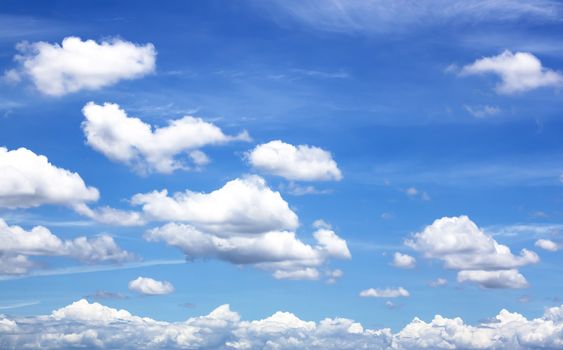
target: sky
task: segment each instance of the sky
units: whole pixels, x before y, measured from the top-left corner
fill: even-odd
[[[90,349],[563,349],[563,127],[563,4],[556,1],[359,0],[219,1],[4,1],[0,2],[0,348]]]

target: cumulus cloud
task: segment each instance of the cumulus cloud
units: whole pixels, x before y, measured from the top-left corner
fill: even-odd
[[[295,146],[278,140],[259,145],[245,155],[251,165],[255,168],[266,173],[282,177],[288,180],[307,181],[338,181],[343,178],[336,162],[332,159],[332,155],[327,151],[317,147],[306,145],[301,145]]]
[[[0,259],[0,274],[15,275],[24,274],[36,266],[28,257],[33,256],[57,256],[70,257],[85,262],[120,262],[134,259],[132,254],[119,248],[111,236],[105,235],[94,237],[80,237],[70,240],[62,240],[45,227],[37,226],[28,231],[19,226],[9,226],[4,220],[0,219]]]
[[[402,287],[397,288],[392,288],[378,289],[370,288],[366,290],[361,291],[360,294],[361,297],[385,298],[408,297],[411,295],[407,290]]]
[[[99,43],[93,40],[83,40],[77,37],[68,37],[63,39],[61,44],[56,43],[38,42],[30,43],[24,42],[17,44],[16,49],[20,53],[14,57],[20,65],[17,71],[10,70],[13,79],[19,80],[21,75],[29,77],[35,86],[41,93],[52,96],[59,96],[83,90],[94,90],[114,84],[121,80],[127,80],[139,78],[154,71],[156,58],[156,51],[152,44],[139,45],[116,38],[103,41]]]
[[[272,231],[295,230],[298,225],[298,217],[289,207],[288,203],[282,198],[279,192],[273,191],[269,188],[264,179],[258,176],[248,176],[229,181],[221,188],[208,193],[201,193],[188,191],[176,193],[171,197],[166,190],[134,195],[131,204],[140,206],[147,217],[153,220],[187,222],[206,232],[212,232],[218,235],[239,234],[254,234]]]
[[[560,249],[561,248],[560,245],[550,240],[546,239],[540,239],[535,242],[535,246],[549,251],[554,252]]]
[[[462,75],[491,74],[495,74],[501,79],[500,83],[496,85],[496,91],[501,94],[511,94],[524,92],[542,87],[551,87],[560,86],[563,82],[563,75],[556,71],[543,67],[541,62],[537,57],[530,53],[526,52],[518,52],[514,54],[507,50],[496,56],[480,58],[473,63],[463,67],[460,73]]]
[[[47,157],[36,154],[28,149],[22,148],[10,151],[6,148],[0,146],[0,207],[9,208],[25,208],[34,207],[46,204],[52,204],[72,206],[98,200],[100,194],[96,188],[87,186],[79,174],[58,167],[50,163]]]
[[[170,282],[166,281],[160,281],[150,278],[140,276],[134,280],[130,281],[128,285],[129,290],[145,295],[160,295],[169,294],[174,291],[174,287]]]
[[[211,233],[202,232],[190,225],[173,223],[168,224],[147,231],[145,238],[150,241],[163,241],[170,245],[180,248],[190,259],[211,258],[222,260],[238,265],[250,265],[264,270],[271,271],[274,277],[280,279],[319,279],[318,267],[322,266],[329,258],[346,259],[352,258],[346,242],[329,229],[319,229],[314,234],[317,244],[313,246],[300,241],[294,232],[280,231],[273,231],[251,235],[234,234],[229,236],[221,236]]]
[[[515,269],[509,270],[495,270],[491,271],[481,270],[465,270],[458,272],[457,278],[458,282],[465,282],[467,281],[476,283],[485,288],[508,288],[515,289],[528,287],[528,283],[524,276]]]
[[[181,322],[169,322],[133,315],[129,311],[116,309],[82,299],[43,316],[11,317],[0,315],[0,335],[4,349],[36,348],[49,349],[73,348],[146,350],[151,349],[288,349],[317,349],[338,350],[373,349],[516,349],[559,348],[563,346],[561,334],[563,330],[563,306],[548,308],[540,318],[528,319],[517,313],[501,310],[493,319],[477,325],[466,324],[460,317],[451,319],[437,315],[429,322],[416,318],[395,334],[389,328],[377,329],[367,329],[359,323],[345,318],[326,318],[318,322],[302,320],[292,313],[279,311],[264,319],[245,321],[227,305],[220,306],[205,316],[193,317]]]
[[[392,265],[399,268],[410,269],[415,267],[416,265],[416,259],[413,257],[407,254],[403,254],[398,252],[395,252],[393,256],[393,260]]]
[[[128,116],[117,104],[107,103],[100,105],[90,102],[84,106],[82,111],[85,117],[82,127],[85,135],[87,144],[114,161],[126,163],[141,172],[150,172],[171,173],[176,170],[189,168],[185,161],[177,157],[182,154],[197,166],[202,166],[210,161],[207,157],[199,148],[209,145],[223,144],[234,141],[249,141],[250,138],[246,130],[236,136],[225,135],[220,128],[199,118],[189,116],[169,121],[167,126],[159,127],[152,126],[135,117]]]
[[[536,253],[523,248],[518,256],[512,254],[510,248],[499,243],[481,229],[465,215],[457,217],[446,217],[436,220],[422,231],[414,235],[405,241],[406,245],[424,254],[425,258],[432,258],[442,260],[446,268],[458,270],[475,270],[498,271],[494,273],[463,273],[464,280],[477,282],[482,281],[481,286],[491,288],[509,288],[516,285],[520,288],[525,285],[518,276],[519,283],[513,283],[515,276],[514,272],[499,273],[500,270],[513,270],[519,267],[539,262],[539,258]],[[495,278],[500,279],[509,277],[512,281],[504,281],[498,280],[495,284],[489,280]]]

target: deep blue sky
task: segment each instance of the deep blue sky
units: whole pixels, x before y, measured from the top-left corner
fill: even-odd
[[[157,53],[155,72],[134,80],[124,80],[99,89],[85,90],[54,97],[40,93],[26,78],[17,84],[0,84],[0,145],[10,150],[24,147],[47,157],[53,165],[79,173],[86,183],[100,190],[99,204],[131,210],[126,200],[135,194],[156,190],[208,192],[222,187],[227,181],[255,172],[242,155],[256,145],[278,139],[293,145],[309,144],[330,151],[343,175],[342,181],[303,183],[328,193],[297,196],[287,193],[288,180],[262,173],[271,188],[279,191],[300,218],[299,237],[312,245],[313,221],[322,218],[348,243],[353,259],[329,262],[345,274],[334,285],[319,281],[275,280],[269,272],[210,259],[192,262],[131,268],[113,264],[114,270],[40,277],[25,275],[0,282],[0,306],[33,303],[0,311],[12,315],[42,315],[101,290],[123,294],[128,298],[102,300],[103,304],[153,318],[174,321],[205,313],[226,302],[248,319],[263,318],[278,310],[291,311],[306,321],[338,316],[355,319],[367,327],[390,327],[396,331],[416,316],[428,320],[434,315],[459,316],[472,324],[505,308],[534,318],[547,307],[561,304],[561,253],[544,251],[533,244],[540,237],[562,244],[563,104],[561,85],[536,88],[513,94],[499,94],[494,88],[501,78],[494,74],[462,76],[458,69],[483,57],[497,56],[505,50],[530,53],[539,59],[544,69],[563,72],[563,9],[548,16],[514,12],[513,16],[465,13],[450,16],[425,13],[395,19],[367,13],[356,25],[331,27],[321,13],[308,13],[306,19],[292,14],[293,2],[165,1],[2,1],[0,8],[0,71],[15,68],[16,44],[23,41],[59,43],[69,35],[99,41],[114,37],[137,44],[153,43]],[[211,121],[229,135],[246,129],[254,141],[204,148],[213,161],[200,171],[140,174],[87,146],[81,127],[83,106],[89,101],[118,103],[129,114],[157,126],[189,114]],[[443,264],[403,245],[403,240],[441,217],[465,215],[516,254],[523,248],[534,250],[542,261],[519,269],[530,283],[526,289],[486,289],[470,283],[456,283],[456,270],[444,269]],[[30,229],[40,223],[62,238],[109,233],[121,247],[140,256],[144,262],[185,259],[180,249],[142,239],[143,232],[162,223],[150,223],[142,227],[121,227],[96,223],[63,206],[47,205],[28,209],[0,209],[0,217],[10,224]],[[139,296],[127,290],[127,283],[139,275],[169,281],[176,287],[173,294],[149,297]],[[406,287],[411,297],[391,300],[398,307],[386,308],[385,300],[358,297],[365,288]],[[87,266],[61,257],[37,257],[44,265],[40,271],[56,270],[62,266]],[[415,269],[399,269],[390,265],[394,252],[408,253],[418,260]],[[491,105],[498,112],[476,118],[468,110]],[[427,283],[439,277],[448,279],[447,287],[431,288]],[[429,197],[410,196],[404,192],[412,186]],[[516,233],[513,225],[528,225]],[[514,234],[496,234],[505,228]]]

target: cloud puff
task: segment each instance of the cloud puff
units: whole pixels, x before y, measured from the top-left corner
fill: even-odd
[[[59,96],[82,90],[94,90],[117,83],[118,81],[138,78],[154,71],[155,67],[156,53],[153,44],[139,45],[116,38],[105,41],[97,42],[93,40],[84,41],[77,37],[66,37],[61,44],[55,43],[40,42],[30,43],[24,42],[15,46],[19,53],[14,59],[21,64],[17,73],[11,73],[13,81],[15,79],[14,74],[21,74],[29,77],[39,91],[46,95]]]
[[[145,238],[150,241],[163,241],[170,245],[178,247],[191,259],[206,258],[212,258],[226,261],[238,265],[251,265],[264,270],[271,271],[274,277],[278,279],[319,279],[319,273],[317,268],[326,262],[328,258],[347,259],[352,258],[346,242],[329,229],[320,229],[313,234],[318,244],[314,246],[304,243],[297,238],[295,232],[279,231],[273,231],[251,235],[239,235],[221,236],[211,233],[204,233],[190,225],[170,223],[147,231]]]
[[[360,294],[361,297],[387,298],[405,297],[409,297],[410,293],[402,287],[397,288],[393,288],[379,289],[370,288],[366,290],[361,291]]]
[[[279,140],[275,140],[267,143],[259,145],[245,155],[252,166],[266,173],[283,177],[288,180],[313,181],[338,181],[342,179],[341,173],[336,163],[329,152],[317,147],[305,145],[294,146],[283,142]]]
[[[524,52],[518,52],[514,54],[508,50],[496,56],[480,58],[473,63],[463,67],[460,73],[462,75],[489,74],[490,73],[495,74],[500,77],[501,81],[496,87],[496,91],[501,94],[512,94],[531,90],[542,87],[559,86],[563,83],[563,75],[558,72],[543,67],[541,62],[537,57],[530,53]]]
[[[46,204],[52,204],[72,206],[98,200],[100,194],[96,188],[87,186],[79,174],[55,166],[44,156],[36,154],[28,149],[22,148],[10,151],[0,146],[0,207],[9,208],[23,208],[34,207]]]
[[[243,141],[251,140],[246,131],[236,136],[225,135],[220,128],[199,118],[189,116],[169,121],[167,126],[159,127],[154,127],[137,118],[127,116],[126,112],[116,104],[108,103],[101,105],[90,102],[84,106],[82,111],[85,117],[82,127],[85,135],[87,144],[114,161],[125,163],[134,167],[141,172],[147,172],[154,171],[162,173],[170,173],[178,169],[188,169],[187,165],[182,160],[176,159],[179,154],[186,153],[195,165],[201,166],[210,161],[205,154],[197,149],[209,145],[221,144],[238,140]]]
[[[451,319],[436,315],[429,323],[416,318],[395,334],[389,329],[366,329],[360,323],[344,318],[327,318],[317,322],[302,320],[290,312],[278,312],[262,320],[241,321],[239,314],[231,310],[229,305],[221,305],[206,316],[193,317],[181,322],[156,321],[150,318],[136,316],[125,310],[114,309],[97,303],[90,303],[83,299],[54,311],[50,315],[12,318],[0,314],[0,335],[4,349],[30,348],[59,349],[63,348],[120,349],[146,350],[151,349],[280,349],[318,349],[337,350],[376,349],[512,349],[559,348],[563,345],[561,334],[563,330],[563,306],[546,309],[542,317],[529,320],[519,314],[503,310],[489,321],[474,326],[467,324],[460,318]]]
[[[187,222],[206,232],[212,232],[218,235],[227,235],[232,233],[243,234],[252,234],[283,230],[295,230],[298,225],[298,217],[289,207],[288,203],[282,198],[279,192],[272,191],[267,185],[264,179],[258,176],[248,176],[229,181],[221,188],[209,193],[201,193],[189,191],[176,193],[171,197],[166,190],[134,195],[132,199],[132,204],[141,206],[146,216],[154,220]]]
[[[410,269],[415,267],[416,265],[416,259],[413,257],[409,255],[400,253],[399,252],[395,252],[393,256],[393,260],[392,265],[396,267],[401,268]]]
[[[549,251],[554,252],[560,249],[562,247],[556,243],[550,240],[546,239],[540,239],[535,242],[535,246]]]
[[[0,219],[0,260],[1,264],[0,274],[24,274],[36,265],[29,258],[29,256],[66,256],[86,262],[120,262],[134,259],[132,254],[119,248],[111,236],[101,235],[93,238],[79,237],[72,240],[62,240],[43,226],[37,226],[28,231],[18,226],[9,226],[4,220]]]
[[[447,285],[447,280],[444,278],[438,278],[435,280],[430,282],[429,285],[429,286],[434,288]]]
[[[485,288],[508,288],[515,289],[528,287],[528,283],[524,276],[515,269],[509,270],[495,270],[491,271],[481,270],[465,270],[458,272],[457,278],[458,282],[465,282],[467,281],[476,283]]]
[[[166,281],[160,281],[150,278],[141,276],[136,279],[129,282],[127,287],[132,291],[146,295],[160,295],[169,294],[174,291],[174,287],[170,282]]]
[[[496,106],[484,105],[482,105],[474,106],[465,105],[463,106],[465,110],[476,118],[484,118],[496,115],[500,112],[500,108]]]
[[[446,268],[461,270],[511,270],[522,266],[539,262],[538,254],[523,248],[518,256],[513,255],[510,248],[495,241],[492,237],[488,235],[466,216],[458,217],[446,217],[436,220],[422,231],[414,235],[405,241],[406,245],[424,254],[425,257],[443,260]],[[508,281],[498,281],[494,284],[489,280],[494,277],[501,278],[508,277],[512,278],[516,276],[512,273],[464,274],[462,276],[471,276],[475,278],[467,278],[463,279],[477,282],[481,280],[489,282],[480,284],[485,287],[498,287],[516,285]],[[486,279],[476,277],[487,275]],[[524,284],[518,283],[519,288]]]

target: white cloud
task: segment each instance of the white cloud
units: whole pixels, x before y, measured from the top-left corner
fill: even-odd
[[[289,18],[318,30],[333,32],[358,33],[365,33],[369,34],[378,33],[399,32],[407,30],[418,30],[422,27],[433,26],[446,23],[451,26],[463,23],[471,23],[515,21],[522,18],[529,20],[559,20],[561,12],[561,7],[558,3],[547,0],[515,0],[511,1],[497,0],[476,0],[468,2],[461,0],[433,0],[421,2],[414,0],[380,0],[376,1],[354,0],[316,0],[286,1],[278,0],[273,3],[276,21],[283,19],[285,14]]]
[[[96,188],[87,186],[79,174],[55,166],[44,156],[36,154],[28,149],[22,148],[10,151],[0,146],[0,207],[9,208],[23,208],[34,207],[46,204],[52,204],[72,206],[98,200],[100,194]]]
[[[485,288],[508,288],[515,289],[528,287],[528,283],[524,276],[515,269],[509,270],[495,270],[491,271],[479,270],[465,270],[458,272],[457,278],[458,282],[465,282],[467,281],[476,283]]]
[[[141,276],[136,279],[129,282],[128,287],[131,291],[146,295],[160,295],[169,294],[174,291],[174,287],[170,282],[166,281],[160,281],[150,278]]]
[[[169,121],[167,126],[159,127],[154,127],[137,118],[127,116],[126,112],[116,104],[108,103],[101,105],[90,102],[84,106],[82,111],[86,119],[82,124],[87,144],[114,161],[125,163],[134,167],[137,171],[144,172],[156,171],[162,173],[170,173],[179,169],[189,169],[183,160],[177,157],[185,153],[197,167],[204,165],[210,161],[205,154],[197,149],[205,146],[222,144],[234,141],[249,141],[250,137],[245,131],[236,136],[225,135],[220,128],[199,118],[188,116],[178,119]]]
[[[443,278],[438,278],[435,280],[430,282],[429,285],[434,288],[437,287],[443,286],[447,285],[447,280]]]
[[[411,198],[419,198],[426,201],[432,199],[426,191],[422,191],[414,187],[410,187],[404,190],[405,194]]]
[[[75,348],[142,350],[155,349],[279,349],[316,349],[337,350],[374,349],[497,349],[508,350],[516,349],[559,348],[563,346],[563,341],[560,335],[563,330],[563,306],[547,309],[541,317],[529,320],[517,313],[502,310],[491,320],[474,326],[467,324],[460,318],[451,319],[436,315],[429,323],[416,318],[395,334],[389,329],[366,329],[360,323],[344,318],[326,318],[318,322],[302,320],[290,312],[276,312],[272,316],[259,320],[241,321],[239,314],[231,310],[229,305],[221,305],[206,316],[192,317],[182,322],[157,321],[150,318],[136,316],[125,310],[114,309],[97,303],[90,303],[83,299],[44,316],[11,317],[0,315],[0,335],[5,349],[36,348],[50,349]]]
[[[393,260],[392,265],[399,268],[410,269],[415,267],[416,265],[416,259],[413,257],[407,254],[403,254],[398,252],[395,252],[393,256]]]
[[[549,251],[554,252],[560,249],[562,247],[556,243],[550,240],[546,239],[540,239],[535,242],[535,246]]]
[[[387,298],[405,297],[409,297],[410,293],[402,287],[397,288],[393,288],[379,289],[370,288],[366,290],[361,291],[360,294],[361,297]]]
[[[294,146],[278,140],[259,145],[245,155],[252,166],[257,169],[266,173],[280,176],[288,180],[307,181],[338,181],[342,179],[341,173],[330,152],[314,146],[302,145]]]
[[[500,108],[495,106],[486,105],[478,106],[474,106],[464,105],[465,110],[468,112],[472,115],[477,118],[484,118],[496,115],[500,112]]]
[[[523,248],[518,256],[513,255],[509,247],[500,244],[480,228],[466,216],[458,217],[445,217],[436,220],[422,231],[414,235],[405,241],[406,245],[424,254],[425,257],[443,260],[446,268],[461,270],[511,270],[523,266],[539,262],[539,258],[536,253]],[[486,287],[499,286],[497,287],[516,285],[508,282],[506,283],[487,283]],[[501,273],[497,271],[495,276],[501,278],[514,277],[514,273]],[[487,279],[471,278],[464,279],[476,282]],[[476,276],[473,272],[466,275]],[[488,274],[489,278],[494,275]],[[524,285],[520,282],[519,286]]]
[[[169,224],[146,231],[145,238],[150,241],[163,241],[170,245],[178,247],[191,259],[212,258],[226,261],[238,265],[251,265],[260,269],[271,271],[274,277],[280,279],[319,279],[319,269],[329,258],[344,259],[352,258],[346,243],[331,230],[323,229],[316,231],[314,235],[318,245],[312,246],[299,240],[294,232],[280,231],[273,231],[251,235],[233,234],[227,237],[200,231],[191,225],[168,223]]]
[[[86,262],[121,262],[134,259],[132,254],[119,248],[111,236],[105,235],[90,238],[84,237],[78,237],[72,240],[62,240],[43,226],[37,226],[28,231],[19,226],[9,226],[4,220],[0,219],[0,253],[0,274],[13,274],[17,275],[26,273],[36,265],[29,260],[29,256],[66,256]]]
[[[501,94],[512,94],[531,90],[542,87],[549,87],[560,86],[563,82],[563,76],[558,72],[543,67],[541,62],[537,57],[530,53],[524,52],[518,52],[514,54],[507,50],[497,56],[487,57],[482,58],[469,65],[464,66],[459,74],[464,75],[470,75],[491,73],[499,76],[501,81],[496,87],[496,91]]]
[[[135,211],[127,211],[113,208],[106,206],[93,209],[84,204],[74,206],[74,209],[77,213],[90,218],[100,223],[121,226],[137,226],[144,225],[146,222],[142,214]]]
[[[39,91],[46,95],[59,96],[82,90],[94,90],[114,84],[121,80],[127,80],[139,78],[154,71],[155,67],[156,53],[153,44],[139,45],[116,38],[105,41],[97,42],[93,40],[82,41],[79,37],[66,37],[61,44],[55,43],[40,42],[30,43],[24,42],[15,46],[19,53],[14,59],[20,63],[19,74],[29,77]]]
[[[232,233],[243,234],[254,234],[272,231],[295,230],[298,225],[298,217],[289,207],[288,203],[282,198],[279,192],[272,191],[267,185],[264,179],[258,176],[247,176],[227,182],[222,188],[209,193],[200,193],[188,191],[180,193],[175,193],[171,198],[166,190],[134,195],[132,199],[133,205],[140,205],[146,216],[154,220],[187,222],[203,231],[216,233],[218,235],[227,235]]]

